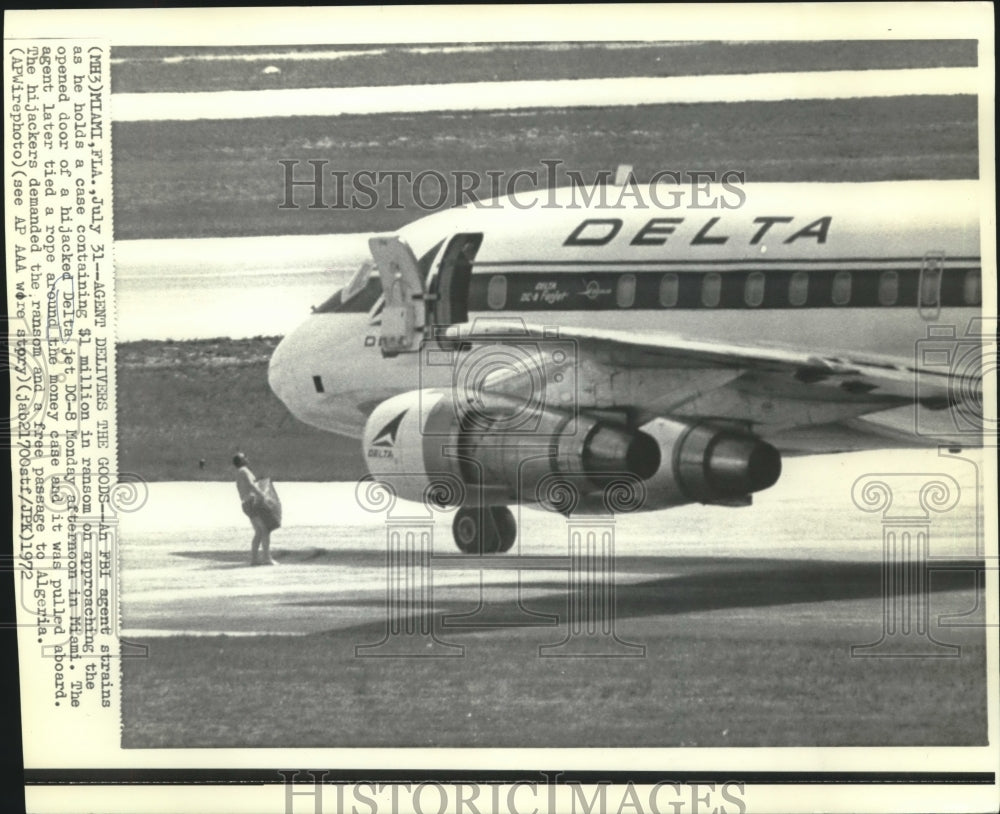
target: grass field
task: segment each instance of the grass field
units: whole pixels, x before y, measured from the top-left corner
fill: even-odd
[[[218,339],[183,342],[135,342],[118,344],[119,464],[121,471],[135,473],[147,480],[229,480],[232,472],[231,457],[240,449],[252,457],[257,476],[269,475],[279,480],[353,480],[365,473],[358,443],[311,427],[295,420],[267,386],[267,364],[278,338],[261,338],[245,340]]]
[[[356,659],[353,645],[381,639],[380,625],[302,637],[175,637],[137,640],[149,646],[149,658],[123,660],[123,747],[274,747],[451,746],[508,747],[938,745],[986,743],[985,654],[981,629],[959,635],[964,642],[961,659],[852,659],[849,645],[873,640],[872,632],[840,618],[853,603],[819,603],[811,611],[785,607],[671,615],[653,615],[685,599],[668,583],[642,602],[645,618],[618,625],[623,638],[647,645],[645,659],[566,659],[537,657],[537,645],[559,640],[559,630],[486,630],[446,638],[465,647],[465,657],[448,659]],[[754,592],[781,581],[763,576],[742,588]],[[727,604],[741,605],[741,593],[723,587]],[[869,619],[879,619],[878,602],[869,604]],[[878,568],[869,571],[877,592]],[[810,601],[822,600],[822,589]]]
[[[113,92],[252,90],[270,88],[332,87],[542,79],[747,73],[798,70],[849,70],[976,65],[976,43],[970,40],[878,41],[859,40],[819,42],[695,42],[656,44],[626,43],[609,45],[581,43],[484,45],[441,53],[397,46],[314,46],[114,48],[111,80]],[[302,59],[321,51],[338,57]],[[274,54],[264,61],[254,56],[263,54]],[[282,58],[281,54],[296,54],[300,58]]]
[[[589,180],[621,163],[632,164],[640,184],[659,170],[744,171],[746,181],[857,181],[974,178],[978,175],[977,116],[975,96],[862,100],[648,106],[608,109],[531,110],[515,114],[453,113],[264,119],[249,121],[123,123],[114,125],[114,221],[116,239],[296,234],[393,230],[426,213],[415,204],[408,184],[401,184],[400,209],[390,209],[388,182],[380,187],[381,197],[374,207],[308,208],[315,201],[311,190],[298,190],[298,208],[281,209],[285,194],[285,171],[279,160],[298,160],[297,178],[311,177],[310,160],[326,160],[325,171],[437,171],[443,173],[501,171],[507,179],[518,169],[535,170],[545,185],[543,159],[557,159]],[[331,207],[338,203],[333,178],[328,174],[322,202]],[[432,179],[421,193],[433,203],[438,188]],[[349,202],[355,190],[347,180],[342,195]]]

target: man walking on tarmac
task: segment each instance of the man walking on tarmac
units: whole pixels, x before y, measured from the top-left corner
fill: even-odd
[[[242,453],[237,453],[232,460],[236,470],[236,483],[241,501],[243,511],[251,521],[254,531],[252,542],[252,552],[251,565],[278,565],[270,554],[270,532],[262,515],[265,499],[265,495],[257,485],[255,477],[249,468],[246,456]]]

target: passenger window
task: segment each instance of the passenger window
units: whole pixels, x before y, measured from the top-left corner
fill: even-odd
[[[757,307],[761,305],[764,299],[765,281],[763,272],[752,272],[747,278],[745,285],[744,298],[746,304],[751,307]]]
[[[845,305],[849,303],[851,298],[852,277],[850,272],[846,271],[842,271],[836,273],[833,279],[832,292],[832,300],[834,305]]]
[[[628,273],[620,276],[618,280],[616,292],[616,301],[619,308],[630,308],[634,304],[636,293],[636,278],[634,274]]]
[[[802,306],[806,303],[808,296],[809,278],[806,272],[799,271],[792,274],[789,283],[789,293],[788,291],[789,303],[793,306]]]
[[[979,271],[968,271],[965,276],[963,290],[963,300],[966,305],[981,305],[981,275]]]
[[[679,298],[679,284],[678,275],[674,273],[667,273],[662,277],[659,292],[659,297],[660,305],[664,307],[675,307]]]
[[[702,288],[701,297],[703,305],[707,307],[714,307],[718,306],[721,296],[721,277],[719,273],[711,272],[704,276],[702,283]]]
[[[487,301],[488,307],[494,310],[498,310],[503,309],[506,303],[507,295],[507,281],[505,275],[493,275],[489,281],[487,291]]]
[[[939,296],[941,280],[941,272],[940,268],[925,268],[921,276],[920,301],[920,306],[937,306],[939,303]]]
[[[878,290],[878,298],[880,305],[887,306],[895,305],[898,299],[898,273],[894,271],[884,271],[880,276]]]

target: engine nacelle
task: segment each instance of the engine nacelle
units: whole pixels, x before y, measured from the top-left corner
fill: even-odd
[[[649,510],[695,502],[714,503],[732,502],[773,484],[780,473],[780,456],[774,448],[753,436],[725,429],[659,418],[636,430],[598,417],[547,410],[512,416],[481,413],[467,405],[458,405],[446,391],[422,390],[401,394],[380,404],[369,417],[363,433],[364,454],[371,475],[390,486],[399,497],[442,505],[536,503],[561,511]]]
[[[367,420],[363,436],[367,468],[376,479],[390,485],[399,497],[414,500],[434,500],[446,506],[461,502],[498,504],[542,502],[554,475],[562,475],[576,493],[587,494],[602,489],[614,476],[626,474],[640,481],[653,475],[660,465],[659,446],[651,436],[591,418],[552,410],[536,410],[527,415],[504,416],[481,413],[467,407],[459,407],[450,396],[438,390],[422,390],[399,395],[379,405]]]
[[[657,440],[663,462],[655,474],[646,481],[647,499],[646,509],[657,509],[697,502],[703,503],[736,504],[753,493],[771,487],[781,474],[781,457],[777,449],[753,435],[707,423],[690,423],[658,417],[641,427],[641,431]]]

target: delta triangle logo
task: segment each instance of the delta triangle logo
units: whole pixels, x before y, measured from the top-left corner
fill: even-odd
[[[406,414],[407,410],[405,410],[384,426],[381,431],[377,433],[371,444],[372,447],[391,448],[395,446],[398,429],[403,418]]]

